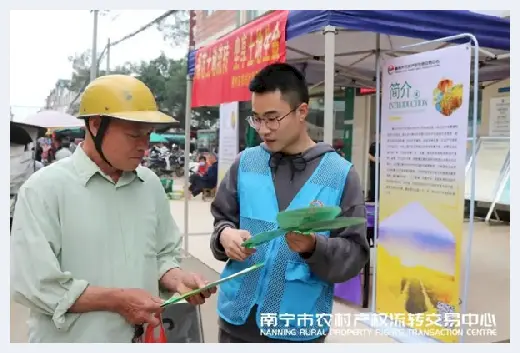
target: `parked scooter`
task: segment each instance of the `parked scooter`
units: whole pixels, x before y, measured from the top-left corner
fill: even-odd
[[[177,177],[181,177],[185,175],[184,171],[185,161],[184,155],[180,154],[175,154],[177,155],[172,155],[172,162],[171,166],[174,172]]]
[[[166,153],[162,154],[156,150],[152,150],[148,158],[148,167],[158,175],[159,177],[164,176],[171,176],[173,170],[172,165],[174,161],[173,157],[170,153]],[[169,163],[166,163],[168,159]]]

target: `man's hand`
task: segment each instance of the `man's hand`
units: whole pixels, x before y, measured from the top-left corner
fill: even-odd
[[[316,242],[316,234],[306,235],[303,234],[292,232],[286,234],[285,238],[289,248],[293,251],[301,254],[304,253],[313,253],[315,248]]]
[[[155,314],[162,312],[161,304],[164,302],[160,298],[152,296],[151,294],[144,290],[140,289],[122,289],[116,294],[115,311],[121,315],[130,323],[135,325],[148,324],[154,327],[160,324],[159,315],[155,316]]]
[[[246,259],[256,251],[255,249],[247,249],[242,247],[242,243],[252,237],[248,231],[235,229],[227,227],[223,229],[220,235],[220,242],[225,251],[226,255],[231,259],[239,261],[243,261]]]
[[[181,277],[179,282],[177,285],[177,292],[182,295],[196,289],[203,288],[209,283],[203,279],[203,277],[198,274],[192,273],[184,273]],[[198,294],[186,298],[186,301],[193,305],[200,305],[205,303],[205,299],[210,297],[212,294],[216,293],[217,288],[213,287]]]
[[[173,268],[166,272],[160,280],[161,285],[170,292],[174,293],[185,294],[193,290],[205,287],[208,282],[203,277],[198,274],[192,273],[188,273],[179,268]],[[206,298],[208,298],[217,291],[215,287],[185,299],[192,305],[199,305],[204,303]]]

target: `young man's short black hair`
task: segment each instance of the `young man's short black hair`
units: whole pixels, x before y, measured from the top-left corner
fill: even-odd
[[[275,63],[265,67],[256,74],[249,84],[249,90],[253,93],[259,93],[259,94],[271,92],[280,91],[283,98],[293,109],[298,107],[302,103],[309,103],[309,94],[306,80],[302,73],[294,67],[288,64],[282,63]]]

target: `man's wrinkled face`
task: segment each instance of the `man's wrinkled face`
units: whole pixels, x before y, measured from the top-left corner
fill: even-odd
[[[269,150],[272,152],[278,152],[283,151],[285,147],[295,142],[299,138],[301,131],[302,123],[305,124],[305,118],[307,114],[308,107],[305,103],[293,108],[287,101],[283,99],[279,91],[274,92],[258,93],[252,93],[252,109],[253,111],[252,118],[256,126],[257,131]]]
[[[102,150],[106,158],[114,168],[124,171],[134,171],[140,164],[149,145],[149,136],[153,129],[150,124],[126,121],[118,119],[112,119],[105,134],[102,145]],[[97,117],[91,124],[92,133],[96,135],[99,124],[97,119],[102,119]]]

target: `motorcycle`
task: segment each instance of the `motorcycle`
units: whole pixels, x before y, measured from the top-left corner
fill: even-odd
[[[149,168],[160,177],[163,176],[171,176],[172,170],[171,165],[172,167],[173,157],[168,153],[162,154],[157,151],[151,151],[150,155],[149,155],[147,163]],[[168,168],[168,163],[165,162],[169,159],[170,164],[170,168]]]
[[[172,159],[171,166],[174,172],[177,177],[181,177],[185,175],[184,171],[185,161],[184,155],[178,154],[179,155],[172,156]]]

